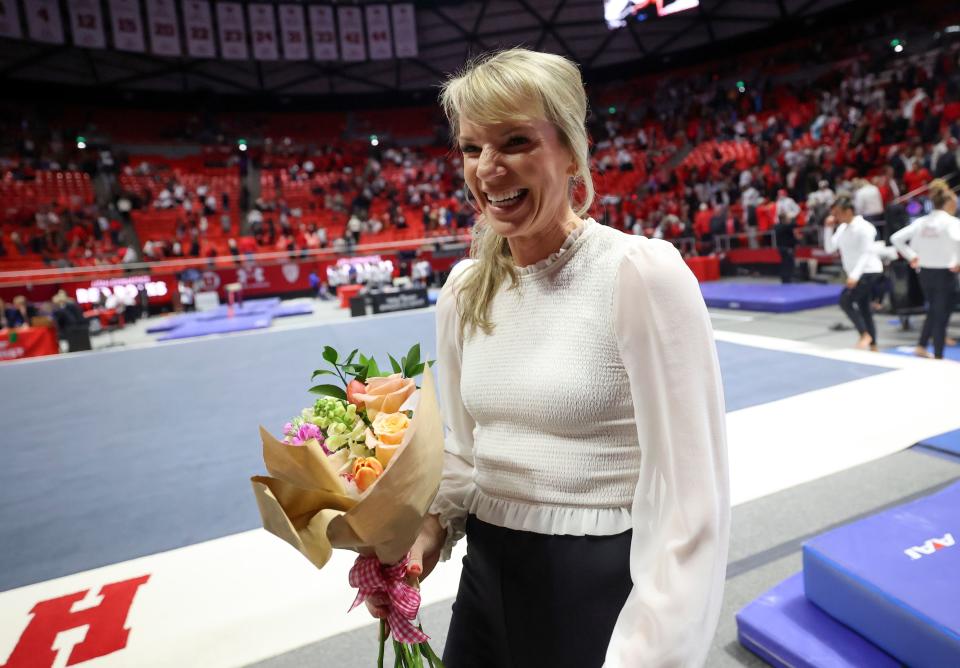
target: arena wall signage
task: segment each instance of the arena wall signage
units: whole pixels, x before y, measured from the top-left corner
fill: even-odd
[[[217,58],[228,60],[306,60],[355,62],[418,56],[415,11],[413,3],[367,5],[363,7],[316,4],[271,3],[217,1],[213,11],[210,0],[108,0],[106,7],[108,16],[104,16],[100,0],[67,0],[69,18],[65,23],[58,0],[0,0],[0,37],[23,39],[56,44],[70,43],[81,48],[113,49],[130,52],[150,52],[159,56],[178,57],[185,53],[194,58]],[[185,35],[182,43],[179,26],[182,18]]]

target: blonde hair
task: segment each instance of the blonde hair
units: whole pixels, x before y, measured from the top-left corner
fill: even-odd
[[[948,203],[956,196],[953,192],[948,183],[941,177],[930,182],[928,189],[933,205],[935,209],[944,209]]]
[[[451,127],[451,138],[455,145],[459,137],[461,117],[484,126],[519,119],[544,118],[555,127],[560,141],[571,153],[576,165],[576,174],[571,179],[569,193],[571,207],[579,217],[584,217],[593,202],[594,188],[590,171],[589,140],[586,128],[587,100],[578,66],[564,57],[519,48],[482,55],[468,62],[461,71],[450,77],[443,85],[439,99]],[[461,335],[474,333],[478,328],[488,335],[495,327],[489,316],[491,301],[508,278],[513,289],[519,285],[519,278],[505,238],[497,234],[482,220],[478,220],[473,229],[470,255],[475,261],[463,277],[457,300]],[[577,203],[573,200],[579,185],[584,196]]]

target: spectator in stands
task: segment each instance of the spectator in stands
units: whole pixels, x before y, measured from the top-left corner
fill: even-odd
[[[953,193],[946,181],[939,179],[930,183],[929,193],[934,209],[930,214],[918,218],[911,224],[892,235],[890,241],[909,262],[912,268],[919,270],[919,278],[928,307],[928,312],[915,353],[920,357],[929,357],[927,346],[932,336],[935,358],[942,360],[946,341],[946,334],[950,317],[957,299],[957,274],[960,269],[960,221],[955,217],[957,210],[957,195]]]
[[[854,181],[855,192],[854,195],[854,205],[856,210],[856,214],[864,218],[873,223],[882,222],[884,210],[884,205],[882,196],[880,190],[876,184],[861,178]]]
[[[960,183],[960,166],[958,166],[957,153],[958,142],[953,136],[949,136],[946,140],[946,150],[939,156],[934,165],[933,172],[934,177],[943,179],[953,187]]]
[[[66,340],[70,343],[70,351],[85,349],[89,350],[89,338],[82,335],[89,329],[89,323],[82,310],[73,300],[69,298],[64,290],[60,290],[51,300],[54,307],[53,318],[57,326],[59,338]],[[83,338],[86,338],[87,345],[83,345]]]
[[[797,218],[800,212],[800,207],[788,194],[784,188],[778,192],[778,198],[776,204],[776,223],[774,227],[774,238],[781,259],[780,268],[780,275],[782,283],[789,283],[793,282],[796,271],[795,253],[799,232],[797,228]]]
[[[10,327],[26,327],[30,326],[32,319],[39,314],[38,309],[32,304],[27,301],[26,297],[22,295],[14,296],[11,308],[7,309],[7,320]]]
[[[821,225],[830,212],[831,207],[836,199],[836,196],[826,180],[820,180],[818,184],[818,189],[810,194],[807,199],[808,219],[809,224],[817,226]]]
[[[846,276],[846,284],[840,298],[840,306],[860,335],[856,348],[877,350],[877,335],[871,308],[871,299],[875,284],[883,279],[883,265],[875,250],[877,231],[873,224],[860,215],[856,215],[853,202],[845,195],[834,201],[830,214],[825,221],[825,251],[831,254],[839,251]]]

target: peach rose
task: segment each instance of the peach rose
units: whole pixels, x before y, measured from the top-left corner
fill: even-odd
[[[410,420],[405,413],[396,412],[392,413],[381,412],[375,418],[372,425],[374,433],[381,443],[391,445],[397,445],[402,442],[404,435],[410,424]]]
[[[366,458],[362,457],[356,459],[354,463],[352,473],[359,492],[363,492],[370,487],[383,472],[383,467],[379,461],[373,457]]]
[[[414,392],[416,388],[414,380],[409,378],[403,378],[400,373],[385,377],[376,377],[368,379],[365,393],[358,393],[353,396],[358,400],[364,401],[369,419],[375,419],[379,413],[396,413],[403,404]]]

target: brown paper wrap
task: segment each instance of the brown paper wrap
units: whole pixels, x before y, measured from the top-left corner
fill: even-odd
[[[443,465],[443,436],[442,425],[431,369],[425,366],[417,409],[400,447],[379,479],[357,500],[346,495],[341,480],[318,443],[311,441],[303,446],[287,446],[260,427],[264,461],[271,477],[255,476],[251,480],[265,529],[294,546],[320,569],[328,562],[334,548],[350,549],[366,555],[375,554],[382,563],[391,564],[403,558],[415,541],[424,518],[439,488]]]

